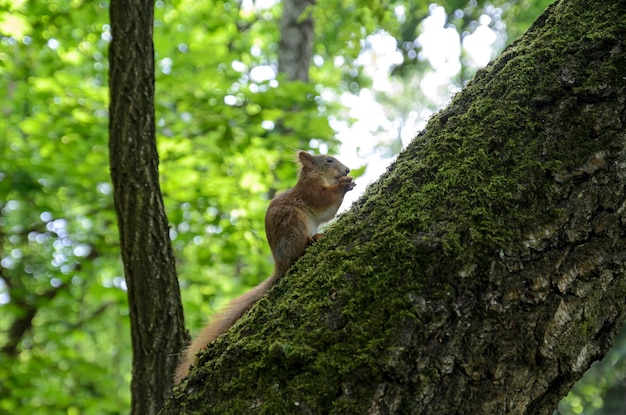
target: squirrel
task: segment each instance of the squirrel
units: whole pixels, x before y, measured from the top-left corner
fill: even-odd
[[[338,210],[346,193],[357,185],[349,175],[350,169],[333,157],[326,155],[312,155],[304,151],[298,151],[298,159],[301,166],[296,186],[276,196],[270,203],[265,216],[265,227],[267,239],[275,262],[274,271],[271,276],[252,289],[235,299],[207,325],[184,352],[184,356],[175,373],[175,384],[179,383],[188,374],[198,352],[207,346],[231,326],[286,273],[291,266],[302,256],[309,245],[321,239],[322,235],[317,231],[320,225],[331,220]]]

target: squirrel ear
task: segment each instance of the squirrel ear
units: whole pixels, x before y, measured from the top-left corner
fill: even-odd
[[[308,153],[304,151],[299,151],[298,154],[298,158],[301,164],[302,163],[304,165],[309,165],[311,164],[313,160],[313,156]]]

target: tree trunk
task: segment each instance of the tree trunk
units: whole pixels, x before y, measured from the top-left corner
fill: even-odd
[[[184,344],[184,322],[175,265],[159,183],[158,164],[155,136],[154,97],[154,54],[152,40],[153,14],[153,2],[144,0],[112,0],[110,14],[113,39],[110,48],[110,90],[111,96],[109,133],[110,165],[114,191],[114,197],[120,235],[121,252],[128,291],[133,351],[132,388],[132,414],[154,414],[160,409],[172,386],[174,372],[180,351]]]
[[[311,60],[314,37],[314,27],[312,13],[312,9],[314,2],[310,0],[283,0],[283,12],[280,24],[281,37],[278,54],[278,66],[279,72],[287,74],[287,79],[292,81],[296,80],[308,82],[309,78],[309,69]]]
[[[604,355],[625,319],[626,263],[626,127],[626,1],[571,0],[554,2],[524,36],[484,70],[434,118],[390,168],[264,298],[228,332],[201,354],[199,366],[170,398],[161,414],[208,413],[335,414],[548,414],[593,361]]]

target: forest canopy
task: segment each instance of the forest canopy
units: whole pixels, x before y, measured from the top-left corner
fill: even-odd
[[[441,27],[455,31],[460,45],[476,31],[490,29],[496,37],[493,54],[524,32],[550,1],[542,0],[498,1],[392,2],[317,2],[314,8],[315,42],[309,82],[289,81],[277,73],[281,3],[273,1],[159,1],[155,1],[156,122],[161,182],[188,326],[192,334],[229,299],[249,289],[272,272],[272,262],[263,231],[263,215],[270,198],[295,183],[294,150],[299,148],[335,154],[357,160],[369,157],[363,148],[372,148],[387,157],[402,149],[401,127],[426,118],[470,79],[476,68],[464,49],[459,46],[458,67],[438,100],[425,94],[421,81],[433,72],[434,64],[424,54],[425,19],[437,12],[446,18]],[[108,48],[111,38],[107,1],[9,1],[0,2],[0,90],[5,91],[0,111],[0,273],[0,411],[15,414],[46,413],[127,413],[130,403],[131,345],[125,282],[120,261],[118,237],[108,165]],[[605,413],[623,392],[625,340],[623,335],[603,366],[593,366],[588,376],[560,406],[563,413]],[[371,132],[368,143],[342,148],[337,127],[357,124],[345,103],[363,99],[365,90],[383,110],[391,124]],[[372,71],[379,52],[373,45],[382,37],[393,39],[395,62]],[[417,108],[411,88],[418,89],[423,108]],[[376,82],[383,71],[388,87],[381,90]],[[350,165],[360,175],[366,165]]]

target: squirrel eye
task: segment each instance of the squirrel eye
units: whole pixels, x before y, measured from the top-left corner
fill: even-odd
[[[331,163],[333,162],[333,158],[332,157],[328,157],[326,160],[327,163]]]

